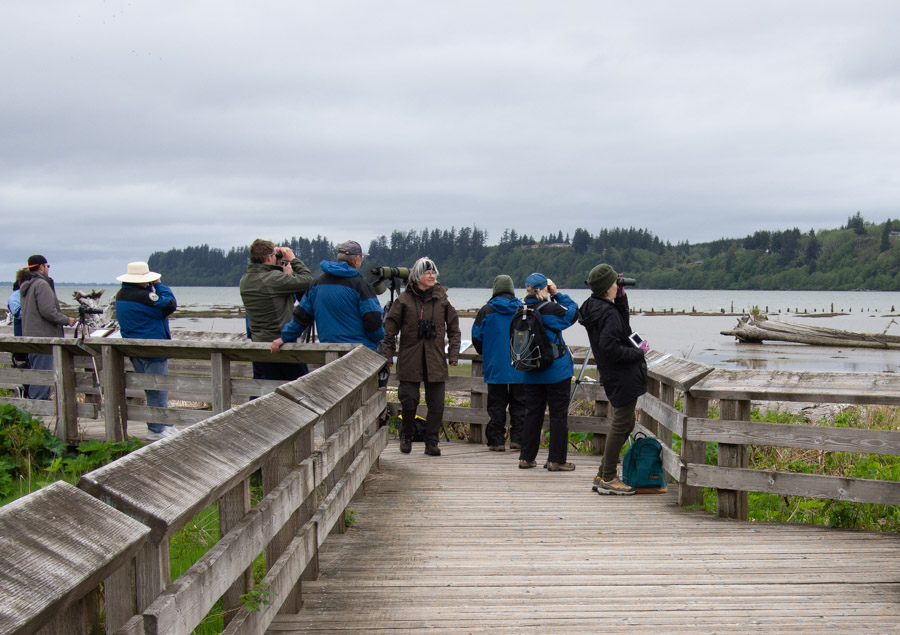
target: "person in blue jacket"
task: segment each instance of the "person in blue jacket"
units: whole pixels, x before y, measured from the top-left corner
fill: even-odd
[[[150,271],[147,262],[134,262],[127,264],[127,273],[116,278],[123,283],[115,298],[116,315],[123,338],[146,339],[171,339],[168,317],[177,309],[177,302],[170,288],[161,283],[161,274]],[[132,357],[131,361],[136,373],[163,375],[168,375],[167,358],[146,358]],[[148,421],[147,440],[154,441],[177,434],[178,430],[172,426]],[[168,392],[160,390],[145,390],[147,406],[166,408],[168,404]]]
[[[525,415],[525,373],[514,368],[510,360],[510,326],[517,309],[522,302],[515,297],[513,282],[509,275],[498,275],[493,282],[492,297],[477,313],[471,333],[474,347],[483,358],[483,377],[487,387],[487,410],[490,420],[486,428],[486,439],[488,448],[493,451],[505,452],[506,414],[508,407],[510,427],[509,433],[510,449],[521,449]]]
[[[551,471],[571,471],[575,469],[574,464],[567,462],[568,426],[567,422],[571,383],[574,367],[573,361],[562,337],[562,331],[575,323],[578,317],[577,304],[566,294],[559,292],[555,284],[539,272],[527,276],[525,304],[533,306],[549,301],[539,309],[545,330],[551,343],[561,353],[547,369],[525,372],[526,396],[526,414],[522,448],[519,457],[519,469],[535,468],[540,441],[545,409],[549,407],[549,425],[550,439],[548,460],[544,467]]]
[[[336,261],[323,260],[320,264],[323,272],[316,278],[293,312],[292,319],[281,330],[281,337],[272,342],[271,351],[277,353],[283,343],[296,341],[305,328],[315,323],[319,341],[326,343],[360,343],[374,351],[384,336],[383,313],[372,284],[364,279],[359,272],[364,256],[361,246],[356,241],[347,241],[339,245]]]

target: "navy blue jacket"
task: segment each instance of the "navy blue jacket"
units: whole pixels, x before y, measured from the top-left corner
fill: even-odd
[[[488,384],[523,384],[525,373],[514,368],[511,363],[510,352],[510,327],[514,314],[522,302],[510,293],[500,293],[492,298],[477,313],[471,333],[473,344],[477,352],[483,356],[483,371],[484,381]]]
[[[285,342],[295,342],[304,329],[315,322],[319,340],[325,343],[361,343],[374,351],[384,336],[382,317],[383,313],[372,285],[363,278],[355,268],[342,261],[323,261],[319,264],[324,272],[315,279],[309,289],[293,312],[293,318],[281,329],[281,339]]]
[[[574,366],[572,358],[562,336],[562,331],[575,323],[578,317],[578,308],[576,303],[566,294],[559,292],[550,299],[554,300],[546,304],[540,309],[543,324],[551,343],[556,343],[564,347],[564,353],[562,357],[555,359],[551,366],[543,370],[524,372],[525,384],[554,384],[573,377]],[[533,307],[541,303],[534,295],[527,295],[524,303]]]
[[[646,392],[647,386],[647,367],[643,351],[633,345],[627,338],[631,332],[627,296],[616,298],[614,303],[595,293],[583,303],[580,309],[580,321],[587,331],[595,362],[609,402],[615,407],[621,407],[630,403]]]
[[[168,317],[177,309],[177,302],[171,289],[160,282],[156,282],[147,287],[131,283],[123,283],[115,298],[116,314],[122,338],[149,339],[171,339]],[[160,360],[166,358],[145,358],[152,360]]]

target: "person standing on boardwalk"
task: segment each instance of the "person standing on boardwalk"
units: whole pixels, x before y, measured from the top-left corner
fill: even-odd
[[[525,305],[537,309],[551,344],[556,352],[556,358],[547,369],[524,372],[526,388],[526,410],[522,449],[519,458],[519,469],[526,469],[536,467],[536,456],[539,449],[545,410],[549,407],[549,424],[550,440],[548,460],[544,467],[550,471],[571,471],[575,469],[574,464],[567,462],[568,426],[567,422],[571,383],[574,367],[572,358],[562,336],[562,331],[576,322],[578,312],[576,303],[566,294],[559,292],[555,284],[540,273],[533,273],[526,278]]]
[[[28,257],[27,272],[20,286],[20,295],[22,319],[22,335],[26,337],[64,337],[63,326],[75,326],[76,319],[62,314],[53,279],[49,277],[50,264],[44,256],[36,254]],[[53,370],[53,354],[28,353],[29,368],[35,370]],[[51,386],[29,384],[27,393],[29,399],[50,400]]]
[[[505,452],[506,416],[508,408],[510,426],[509,435],[510,449],[521,449],[522,437],[525,415],[525,373],[514,368],[510,362],[509,338],[511,322],[521,302],[514,294],[513,280],[507,275],[499,275],[494,279],[491,299],[481,308],[476,316],[472,330],[472,341],[477,352],[483,356],[483,375],[487,388],[487,411],[490,419],[486,429],[487,447],[492,451]]]
[[[440,457],[439,432],[443,417],[445,384],[449,377],[447,362],[455,367],[458,363],[461,334],[457,312],[448,299],[446,291],[437,281],[438,271],[433,261],[424,257],[417,260],[411,269],[406,289],[392,305],[385,319],[385,332],[382,351],[390,368],[397,353],[398,398],[401,405],[402,424],[400,438],[400,450],[404,453],[411,452],[416,412],[420,397],[420,384],[424,383],[427,411],[425,437],[425,454]],[[396,337],[400,335],[399,354],[396,350]],[[445,354],[445,336],[449,343]]]
[[[116,317],[123,338],[166,340],[172,339],[168,319],[178,306],[172,290],[161,282],[161,274],[150,271],[148,264],[144,262],[132,262],[127,265],[126,273],[116,278],[122,285],[115,298]],[[167,358],[161,357],[148,358],[132,357],[131,361],[136,374],[168,375]],[[147,421],[148,432],[145,438],[152,441],[175,435],[179,431],[172,426]],[[148,407],[168,408],[168,390],[144,390]]]
[[[257,238],[250,246],[250,262],[240,281],[240,294],[247,318],[248,331],[252,341],[269,343],[279,337],[281,329],[290,322],[296,299],[308,290],[312,281],[311,272],[289,247],[276,247],[273,242]],[[307,364],[274,362],[252,362],[254,379],[293,381],[308,371]]]
[[[318,276],[293,312],[293,318],[284,325],[278,338],[271,342],[271,352],[277,353],[283,343],[296,341],[304,329],[315,323],[320,341],[326,343],[361,343],[375,352],[384,335],[382,320],[383,313],[372,284],[360,275],[359,271],[364,257],[361,246],[355,241],[347,241],[338,246],[336,261],[323,260],[320,265],[324,273]]]
[[[645,354],[650,348],[645,339],[638,348],[627,338],[631,333],[628,302],[624,287],[618,283],[620,276],[609,264],[599,264],[590,271],[587,282],[593,294],[582,304],[580,321],[587,331],[594,359],[608,399],[612,408],[611,428],[606,440],[601,465],[592,487],[598,494],[631,495],[636,491],[617,477],[618,460],[623,445],[635,426],[635,411],[638,397],[647,391],[647,369]]]

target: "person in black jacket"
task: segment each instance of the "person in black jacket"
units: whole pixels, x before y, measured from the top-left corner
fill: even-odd
[[[586,328],[597,368],[612,410],[611,428],[606,440],[601,465],[592,488],[600,494],[631,495],[636,491],[617,478],[617,465],[622,446],[635,426],[635,411],[638,397],[647,391],[647,367],[644,355],[650,348],[645,339],[639,349],[627,338],[631,333],[628,302],[623,285],[618,284],[620,276],[609,264],[600,264],[592,269],[587,280],[593,294],[580,307],[580,322]]]

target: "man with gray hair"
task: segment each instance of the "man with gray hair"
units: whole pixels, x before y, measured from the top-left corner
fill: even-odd
[[[281,336],[272,342],[271,351],[276,354],[284,342],[295,342],[303,330],[315,322],[319,340],[326,343],[361,343],[374,351],[383,338],[382,311],[372,284],[360,275],[359,271],[365,254],[357,241],[347,241],[338,246],[336,261],[323,260],[320,264],[323,273],[316,278],[293,313],[293,318],[281,330]]]

